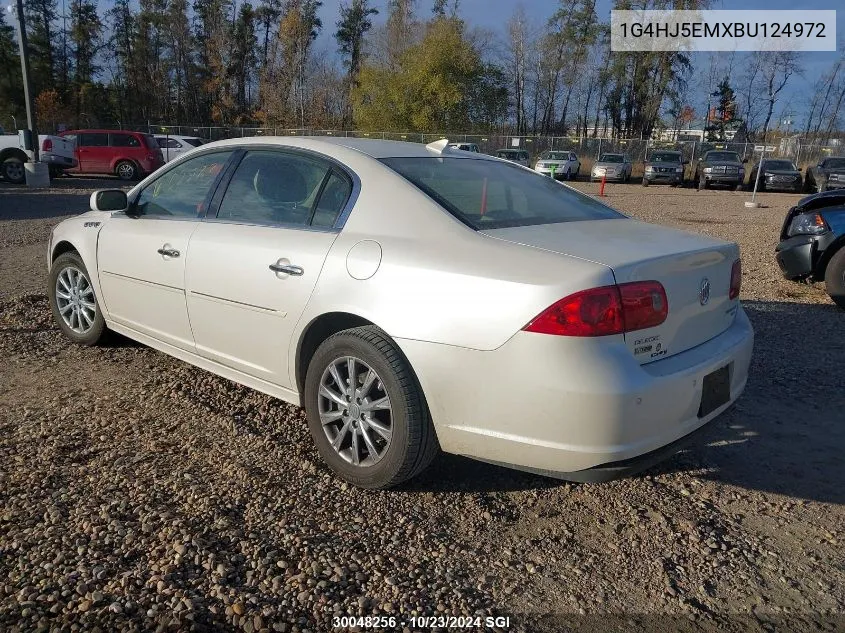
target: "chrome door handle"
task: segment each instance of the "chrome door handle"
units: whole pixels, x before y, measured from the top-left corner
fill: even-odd
[[[175,249],[164,248],[160,248],[156,251],[162,256],[175,257],[180,257],[180,252]]]
[[[274,272],[299,276],[303,275],[304,271],[302,267],[290,264],[283,264],[276,263],[269,265],[269,269]]]

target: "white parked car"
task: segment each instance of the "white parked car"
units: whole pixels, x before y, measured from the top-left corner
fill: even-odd
[[[165,162],[168,162],[206,143],[202,138],[189,136],[169,135],[154,135],[162,152]]]
[[[551,176],[553,172],[555,179],[559,179],[568,180],[577,179],[580,169],[580,162],[577,156],[574,152],[566,151],[547,151],[542,154],[535,165],[535,171],[546,176]]]
[[[129,191],[98,191],[91,196],[92,211],[57,224],[49,242],[49,299],[57,324],[71,341],[93,345],[110,329],[214,373],[305,408],[311,432],[324,461],[341,477],[363,487],[388,487],[414,476],[427,466],[438,450],[579,481],[601,481],[635,471],[677,450],[679,442],[726,410],[745,388],[754,335],[738,298],[741,275],[737,244],[636,221],[575,190],[494,157],[450,150],[443,140],[429,145],[345,138],[238,138],[211,143],[157,171]]]

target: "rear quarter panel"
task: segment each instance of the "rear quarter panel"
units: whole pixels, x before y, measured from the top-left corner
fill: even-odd
[[[605,266],[491,238],[466,227],[410,184],[374,161],[358,171],[362,184],[360,195],[345,227],[330,250],[313,293],[292,336],[297,342],[306,326],[321,314],[346,311],[371,321],[393,337],[433,342],[488,351],[499,347],[548,306],[567,295],[585,288],[615,283],[611,269]],[[374,274],[366,279],[353,279],[348,270],[349,252],[361,241],[377,241],[382,256]],[[293,368],[295,351],[296,344],[291,346]]]

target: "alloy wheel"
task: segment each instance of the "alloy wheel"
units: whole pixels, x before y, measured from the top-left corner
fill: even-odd
[[[17,182],[25,178],[24,164],[17,160],[10,160],[5,162],[3,166],[4,172],[7,179],[13,182]]]
[[[356,466],[367,467],[378,463],[387,453],[393,433],[393,415],[389,396],[381,379],[372,367],[360,359],[353,356],[344,356],[332,360],[321,376],[318,393],[318,411],[323,430],[333,450],[345,461]]]
[[[58,275],[55,288],[56,304],[59,314],[66,325],[74,332],[78,334],[85,334],[89,332],[94,324],[97,309],[92,285],[85,274],[79,269],[73,266],[67,266]]]

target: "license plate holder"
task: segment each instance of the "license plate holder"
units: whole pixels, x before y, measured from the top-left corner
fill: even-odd
[[[705,375],[702,385],[702,395],[698,415],[699,418],[706,416],[730,401],[730,364]]]

